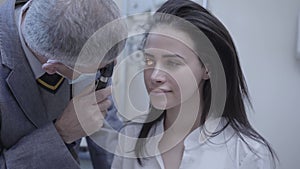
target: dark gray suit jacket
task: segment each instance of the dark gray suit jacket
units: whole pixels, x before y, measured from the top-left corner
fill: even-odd
[[[75,169],[79,168],[77,162],[75,161],[57,132],[51,120],[48,119],[46,111],[40,95],[38,87],[32,71],[27,61],[21,45],[16,25],[14,14],[15,4],[15,0],[5,0],[0,5],[0,135],[0,169]]]

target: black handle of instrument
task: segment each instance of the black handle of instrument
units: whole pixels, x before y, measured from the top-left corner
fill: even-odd
[[[96,89],[96,91],[104,88],[107,86],[107,83],[109,79],[112,75],[114,66],[114,62],[113,62],[109,64],[108,65],[101,69],[100,70],[101,76],[97,79],[95,83],[96,87],[95,91]]]

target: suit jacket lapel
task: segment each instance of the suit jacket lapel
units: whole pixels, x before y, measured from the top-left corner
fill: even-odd
[[[7,66],[11,71],[6,80],[8,85],[20,106],[28,118],[36,127],[40,127],[48,121],[48,120],[44,104],[43,103],[32,71],[28,63],[22,48],[18,33],[14,16],[15,1],[11,0],[6,0],[1,8],[0,13],[0,43],[0,50],[2,58],[2,64]]]

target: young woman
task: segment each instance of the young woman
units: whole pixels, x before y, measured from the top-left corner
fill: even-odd
[[[266,169],[275,168],[275,161],[276,155],[266,140],[252,128],[247,118],[244,100],[251,106],[245,81],[231,36],[219,20],[199,5],[189,0],[169,0],[158,9],[151,22],[149,31],[144,40],[143,51],[145,59],[144,80],[151,101],[150,111],[144,124],[132,123],[123,128],[124,136],[120,137],[120,141],[112,168],[117,169],[135,169],[139,168],[152,169],[160,168],[171,169],[201,169]]]

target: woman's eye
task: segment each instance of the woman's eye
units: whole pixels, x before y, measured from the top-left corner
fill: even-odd
[[[148,66],[153,66],[154,65],[154,61],[152,59],[146,58],[145,59],[145,65]]]
[[[181,65],[181,63],[173,61],[167,61],[166,64],[168,67],[176,67]]]

